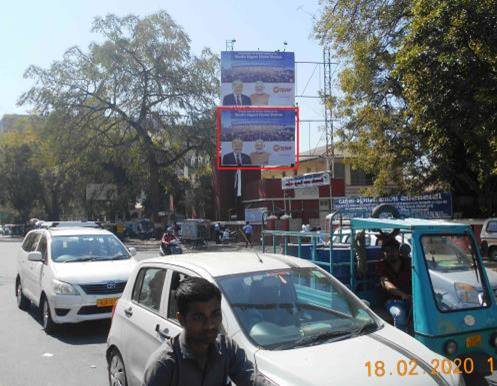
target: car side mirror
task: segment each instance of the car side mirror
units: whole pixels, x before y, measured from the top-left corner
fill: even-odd
[[[41,252],[37,251],[31,251],[33,252],[29,252],[27,257],[29,261],[41,262],[43,261],[43,257]]]
[[[129,247],[128,249],[130,254],[132,255],[130,256],[135,256],[137,253],[136,248],[134,247]]]

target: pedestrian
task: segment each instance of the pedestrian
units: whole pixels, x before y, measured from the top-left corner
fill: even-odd
[[[243,232],[245,236],[246,240],[246,249],[250,243],[251,248],[252,247],[252,243],[251,239],[253,231],[253,228],[249,221],[246,221],[246,223],[244,227],[243,228]]]
[[[214,225],[215,239],[216,244],[218,244],[220,243],[221,235],[221,227],[219,222],[218,222]]]
[[[230,229],[227,227],[226,227],[223,232],[222,236],[222,240],[223,244],[228,243],[229,243],[230,239]]]
[[[205,279],[196,277],[191,277],[182,281],[176,290],[175,297],[178,311],[176,317],[183,328],[182,332],[175,337],[167,340],[152,354],[147,363],[142,386],[219,386],[228,384],[228,378],[239,386],[256,385],[253,365],[246,357],[244,350],[238,347],[236,343],[229,338],[219,334],[222,321],[221,302],[221,293],[217,287]]]

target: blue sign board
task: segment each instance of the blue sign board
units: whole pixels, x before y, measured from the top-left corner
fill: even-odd
[[[333,210],[340,210],[344,218],[365,217],[370,217],[372,212],[373,208],[380,204],[388,204],[397,208],[402,218],[444,219],[450,219],[453,215],[451,193],[441,193],[429,194],[414,196],[402,196],[404,195],[377,198],[365,197],[349,197],[333,198]]]

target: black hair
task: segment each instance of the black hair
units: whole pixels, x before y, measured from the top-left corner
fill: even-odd
[[[191,302],[207,302],[214,298],[221,301],[221,292],[215,285],[205,279],[197,277],[189,277],[180,282],[175,294],[177,305],[177,309],[180,314],[184,316],[188,313],[188,307]]]

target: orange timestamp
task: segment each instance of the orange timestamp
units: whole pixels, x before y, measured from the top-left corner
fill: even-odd
[[[410,376],[423,375],[429,373],[420,367],[415,359],[400,359],[395,362],[393,368],[387,368],[383,360],[369,361],[365,362],[365,366],[369,377],[380,377],[396,375],[397,376]],[[456,358],[453,360],[445,359],[435,359],[431,360],[431,375],[437,375],[441,374],[445,375],[454,374],[467,375],[472,374],[475,370],[475,364],[473,358]],[[492,373],[495,370],[493,357],[489,357],[487,361],[489,368]]]

